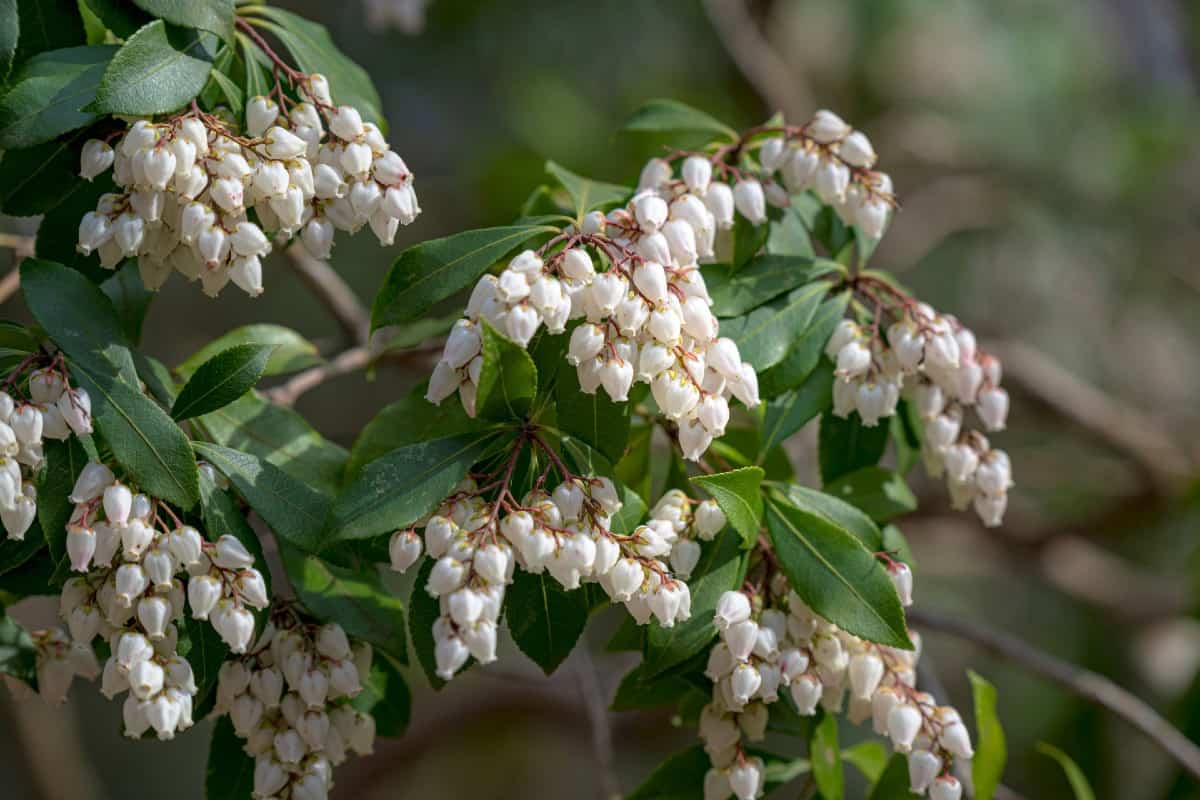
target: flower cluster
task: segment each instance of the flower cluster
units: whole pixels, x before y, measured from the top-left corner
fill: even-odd
[[[398,225],[411,223],[419,213],[412,173],[373,123],[363,121],[355,107],[333,105],[325,77],[289,72],[301,100],[292,100],[279,87],[276,99],[259,96],[250,99],[245,108],[245,128],[239,133],[225,120],[196,108],[162,122],[138,120],[112,144],[96,138],[82,148],[81,176],[90,180],[110,168],[121,193],[102,195],[95,211],[85,214],[79,226],[78,250],[86,255],[97,250],[102,266],[114,268],[126,258],[136,258],[145,287],[157,290],[175,269],[190,280],[200,279],[204,293],[215,297],[230,280],[253,297],[263,292],[262,260],[272,249],[271,238],[284,242],[297,235],[314,257],[329,258],[335,228],[353,232],[368,224],[383,245],[391,245]]]
[[[371,668],[372,650],[366,642],[350,642],[344,630],[334,622],[319,626],[305,620],[293,606],[278,606],[272,610],[271,621],[249,655],[223,663],[218,674],[216,714],[228,714],[237,735],[245,740],[244,750],[255,759],[253,797],[301,800],[324,800],[333,786],[332,769],[346,760],[349,751],[362,755],[372,754],[376,723],[371,715],[357,710],[348,702],[359,694]]]
[[[0,520],[9,539],[21,541],[37,516],[34,476],[44,463],[43,443],[45,439],[65,440],[73,434],[86,435],[92,432],[91,401],[86,389],[72,387],[60,361],[54,360],[51,365],[31,372],[26,379],[20,367],[10,375],[7,384],[22,399],[15,399],[10,392],[0,391]]]
[[[437,404],[457,390],[468,413],[473,415],[481,362],[482,319],[524,347],[544,324],[549,335],[564,333],[570,320],[581,320],[571,331],[567,359],[577,370],[581,390],[592,395],[601,386],[613,401],[625,402],[635,381],[648,384],[660,412],[677,425],[684,456],[697,461],[715,438],[725,434],[731,396],[752,408],[759,403],[757,374],[750,364],[742,361],[736,343],[721,337],[698,261],[712,257],[716,231],[732,227],[735,204],[745,215],[744,190],[713,179],[713,161],[696,155],[682,163],[683,179],[674,179],[671,165],[663,159],[652,160],[643,171],[641,185],[628,204],[606,214],[593,212],[539,249],[520,252],[498,276],[484,275],[469,299],[465,319],[456,324],[430,380],[427,398]]]
[[[729,591],[720,597],[714,617],[721,639],[710,651],[706,674],[714,683],[713,700],[700,714],[700,735],[713,766],[705,778],[705,800],[724,800],[732,794],[740,800],[752,800],[763,793],[764,765],[761,759],[747,754],[742,741],[757,742],[765,738],[770,706],[786,690],[800,715],[814,715],[819,707],[828,713],[840,713],[848,701],[847,716],[855,724],[870,719],[876,732],[889,738],[896,751],[907,755],[912,792],[940,800],[960,800],[963,787],[951,771],[974,756],[969,734],[955,708],[937,705],[932,695],[916,690],[916,664],[920,650],[919,636],[909,633],[918,649],[910,651],[875,644],[849,634],[811,611],[778,572],[760,592]],[[888,570],[904,604],[911,603],[912,576],[906,564],[889,561]]]
[[[669,561],[673,574],[681,580],[689,579],[701,556],[701,541],[712,541],[726,525],[726,516],[714,500],[695,501],[680,490],[672,489],[663,495],[650,511],[648,524],[657,528],[671,543]]]
[[[856,410],[864,426],[876,426],[880,419],[893,415],[902,394],[911,401],[924,423],[922,453],[928,472],[935,477],[945,474],[954,507],[961,510],[972,506],[987,526],[999,525],[1007,505],[1007,489],[1012,485],[1010,460],[1004,450],[992,449],[983,433],[963,428],[964,410],[973,409],[987,432],[1003,430],[1009,407],[1008,395],[1000,385],[1002,367],[998,359],[978,348],[974,334],[952,316],[939,314],[926,304],[916,302],[881,281],[861,276],[856,287],[877,308],[877,320],[886,312],[897,317],[881,336],[879,321],[866,327],[848,318],[841,321],[826,346],[826,354],[836,363],[836,378],[833,389],[833,413],[845,417]]]
[[[129,690],[124,707],[125,734],[136,739],[151,728],[163,740],[192,725],[192,700],[197,690],[188,661],[177,653],[178,627],[189,605],[193,619],[207,620],[234,653],[244,653],[253,636],[255,621],[250,608],[265,609],[269,602],[263,576],[254,566],[254,558],[239,540],[228,535],[207,543],[197,529],[183,523],[165,503],[150,497],[117,480],[109,466],[92,461],[81,471],[69,499],[76,505],[67,526],[66,549],[72,570],[84,574],[68,579],[60,597],[60,612],[75,643],[89,647],[97,635],[107,640],[111,654],[104,667],[101,690],[108,699]]]
[[[611,519],[623,506],[615,487],[609,478],[574,476],[539,438],[532,440],[549,458],[547,470],[519,503],[509,491],[508,482],[522,446],[513,447],[504,479],[481,487],[475,479],[465,479],[424,524],[424,540],[413,529],[396,531],[390,542],[392,569],[402,572],[415,564],[424,549],[435,560],[425,590],[440,601],[441,615],[433,627],[438,675],[447,681],[472,658],[483,664],[495,661],[496,627],[505,593],[516,566],[535,574],[548,573],[568,591],[595,580],[613,601],[623,603],[639,625],[655,618],[665,628],[690,618],[691,595],[687,584],[672,574],[666,563],[686,524],[677,508],[623,536],[611,529]],[[556,465],[563,480],[549,492],[543,489],[550,465]],[[715,520],[706,512],[704,530]],[[498,488],[494,501],[482,496]]]
[[[57,704],[64,704],[73,679],[78,676],[91,681],[100,675],[100,669],[94,653],[89,646],[71,640],[60,628],[34,630],[30,636],[36,655],[36,672],[38,693],[48,701]]]

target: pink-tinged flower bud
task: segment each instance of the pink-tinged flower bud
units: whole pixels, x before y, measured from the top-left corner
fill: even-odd
[[[941,757],[926,749],[914,749],[908,756],[908,765],[910,788],[914,794],[923,795],[928,790],[942,768],[943,764]]]
[[[719,599],[715,610],[714,622],[719,630],[725,630],[736,624],[749,620],[751,611],[749,598],[743,593],[738,591],[726,591]]]
[[[77,526],[72,526],[67,533],[65,545],[72,569],[78,572],[87,572],[96,547],[96,538],[93,529]]]
[[[962,796],[962,785],[956,778],[950,775],[942,775],[935,779],[929,787],[929,794],[930,800],[959,800]]]
[[[980,391],[976,399],[976,411],[988,432],[1004,430],[1009,409],[1009,395],[1002,387],[989,386]]]
[[[877,156],[868,138],[859,131],[854,131],[844,137],[838,147],[838,153],[845,162],[851,166],[867,170],[876,164]]]
[[[115,153],[112,147],[104,141],[96,139],[89,139],[82,148],[81,159],[80,176],[86,180],[90,181],[111,167],[114,161]]]
[[[851,132],[851,128],[836,114],[823,109],[816,112],[813,117],[805,127],[805,133],[815,141],[822,144],[829,144],[841,140]]]
[[[761,792],[764,779],[763,761],[758,758],[750,758],[741,763],[736,763],[729,769],[729,785],[738,800],[753,800],[758,797]]]
[[[76,389],[72,388],[65,391],[59,398],[57,404],[58,409],[64,420],[73,432],[81,436],[92,433],[91,401],[86,389],[81,388]]]
[[[469,656],[469,651],[459,636],[450,636],[437,642],[435,649],[435,656],[437,667],[437,675],[444,680],[450,680],[458,670],[462,668]]]

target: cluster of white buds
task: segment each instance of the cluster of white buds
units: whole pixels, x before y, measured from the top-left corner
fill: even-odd
[[[496,627],[505,593],[516,566],[535,574],[548,573],[568,591],[586,582],[596,581],[613,601],[623,603],[639,625],[655,618],[665,628],[690,618],[691,595],[687,585],[670,571],[667,562],[679,537],[672,518],[652,519],[626,536],[611,531],[610,521],[623,507],[613,483],[606,478],[569,477],[549,492],[535,488],[518,504],[502,497],[494,502],[485,501],[474,479],[464,480],[425,523],[423,547],[435,561],[425,589],[440,601],[441,617],[434,623],[438,675],[448,681],[472,657],[484,664],[495,661]],[[412,529],[395,532],[391,542],[392,568],[402,573],[420,558],[423,540]],[[712,515],[706,513],[706,526],[712,526]]]
[[[44,463],[43,443],[45,439],[65,440],[73,434],[86,435],[92,433],[91,401],[86,389],[70,387],[68,376],[55,362],[53,366],[32,371],[25,386],[29,399],[15,400],[9,392],[0,391],[0,521],[9,539],[21,541],[37,516],[34,476]],[[20,372],[10,376],[10,384],[19,384]]]
[[[721,639],[710,651],[706,674],[714,683],[713,701],[700,713],[699,733],[713,766],[704,779],[705,800],[724,800],[732,794],[740,800],[752,800],[763,793],[764,766],[761,759],[748,755],[742,743],[763,741],[769,720],[769,707],[788,691],[799,714],[809,716],[821,709],[828,713],[845,713],[855,725],[870,719],[876,733],[889,737],[896,752],[907,754],[912,792],[939,800],[960,800],[963,787],[951,771],[968,766],[973,754],[969,733],[955,708],[937,705],[932,695],[916,690],[916,665],[921,649],[918,635],[909,633],[917,648],[911,652],[871,643],[843,631],[808,608],[780,574],[774,574],[762,593],[728,591],[719,599],[714,619]],[[903,563],[889,562],[888,570],[904,604],[911,602],[911,572]]]
[[[359,694],[371,668],[372,650],[368,643],[350,640],[338,624],[307,624],[290,606],[273,610],[272,619],[249,655],[223,663],[218,674],[216,714],[228,714],[237,735],[245,740],[244,751],[255,759],[253,797],[299,800],[325,800],[333,785],[332,768],[344,762],[351,751],[360,755],[372,754],[376,723],[371,715],[357,710],[348,702]]]
[[[254,558],[238,539],[227,535],[208,543],[195,528],[182,523],[168,506],[117,480],[109,466],[91,461],[80,473],[69,500],[77,504],[67,525],[66,548],[72,570],[84,574],[67,580],[60,597],[60,611],[74,642],[88,646],[98,635],[108,641],[111,655],[104,667],[101,691],[109,700],[128,689],[124,710],[125,734],[136,739],[152,727],[159,738],[169,739],[192,724],[191,711],[196,688],[188,662],[177,653],[178,623],[190,604],[192,618],[208,621],[234,654],[245,652],[253,637],[255,622],[250,608],[265,609],[269,602],[263,576],[254,566]],[[164,524],[163,513],[173,524]]]
[[[833,112],[821,109],[804,125],[767,129],[768,137],[761,140],[758,149],[758,162],[770,177],[765,187],[766,200],[773,201],[772,194],[778,195],[782,206],[787,193],[795,194],[812,189],[824,203],[833,208],[845,224],[855,226],[868,237],[878,239],[883,235],[892,209],[896,206],[890,175],[873,169],[877,158],[871,143],[863,133],[852,128]],[[765,218],[763,188],[743,190],[747,198],[743,202],[759,211],[760,221]],[[776,174],[786,191],[780,189],[773,181]]]
[[[60,628],[34,630],[30,635],[36,654],[36,672],[38,692],[44,699],[55,704],[64,703],[74,678],[78,676],[88,680],[93,680],[100,675],[100,669],[95,655],[89,645],[72,641]]]
[[[974,334],[951,316],[939,314],[926,304],[905,301],[896,321],[886,329],[886,341],[875,326],[863,326],[847,318],[841,321],[828,342],[825,353],[836,363],[836,378],[833,389],[833,413],[845,417],[857,410],[863,425],[872,426],[894,413],[901,394],[909,399],[924,422],[922,452],[928,472],[936,478],[945,472],[954,507],[961,510],[972,506],[987,526],[999,526],[1007,505],[1007,490],[1012,484],[1011,463],[1005,451],[991,449],[984,434],[963,428],[964,411],[973,409],[987,432],[1003,430],[1009,407],[1008,393],[1000,386],[1001,365],[998,359],[978,348]]]
[[[717,503],[711,499],[697,501],[690,498],[681,490],[673,489],[663,495],[650,511],[648,524],[656,528],[671,541],[671,550],[668,559],[674,576],[682,580],[689,579],[701,556],[701,541],[711,541],[725,528],[726,516]]]
[[[613,401],[625,402],[635,381],[648,384],[660,412],[678,425],[679,442],[686,458],[698,460],[716,437],[723,436],[729,417],[729,397],[734,397],[750,408],[759,403],[758,378],[752,366],[742,360],[736,343],[720,336],[718,322],[710,308],[712,302],[697,263],[712,256],[716,231],[731,228],[735,206],[745,214],[738,190],[711,180],[713,164],[699,155],[683,162],[683,179],[674,179],[670,163],[654,158],[643,171],[641,185],[628,204],[606,214],[593,212],[536,251],[526,250],[517,255],[498,276],[485,275],[474,288],[464,318],[454,327],[428,385],[427,399],[438,404],[457,390],[468,414],[473,415],[481,366],[481,320],[485,320],[521,346],[526,346],[544,323],[548,334],[564,334],[570,321],[579,320],[571,332],[566,360],[576,367],[581,390],[590,394],[602,387]],[[703,180],[694,175],[696,165],[703,165]]]
[[[364,122],[355,107],[334,107],[323,75],[296,75],[298,102],[278,90],[279,103],[268,97],[252,97],[245,108],[245,129],[239,133],[222,118],[194,109],[161,122],[138,120],[113,145],[98,139],[89,140],[82,150],[81,175],[89,181],[111,167],[121,193],[102,195],[96,210],[85,215],[79,226],[78,250],[86,255],[98,250],[102,266],[113,269],[126,258],[136,258],[145,287],[157,291],[175,269],[189,280],[200,280],[204,293],[215,297],[229,281],[254,297],[263,291],[262,260],[272,249],[271,237],[282,243],[297,235],[315,258],[329,258],[335,228],[353,232],[368,224],[384,246],[392,244],[398,225],[411,223],[419,213],[412,173],[373,123]]]

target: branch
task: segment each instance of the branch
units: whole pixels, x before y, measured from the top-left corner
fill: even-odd
[[[293,268],[305,282],[313,293],[321,300],[355,345],[364,346],[368,344],[370,315],[354,292],[338,272],[327,262],[314,258],[299,244],[294,244],[286,250]]]
[[[1172,436],[1162,430],[1148,417],[1134,408],[1127,406],[1069,372],[1038,350],[1015,341],[989,342],[989,349],[1001,359],[1007,379],[1062,416],[1074,421],[1135,461],[1144,474],[1160,489],[1172,488],[1192,476],[1194,466],[1189,455]]]
[[[814,110],[814,101],[811,92],[801,77],[782,60],[759,29],[744,0],[704,0],[705,11],[724,48],[750,85],[773,110],[782,111],[787,119],[804,120]]]
[[[1113,713],[1140,731],[1170,755],[1194,778],[1200,780],[1200,748],[1176,729],[1147,703],[1105,677],[1041,651],[1015,636],[968,621],[953,618],[936,611],[910,609],[907,618],[915,625],[948,634],[977,644],[993,655],[1004,658],[1067,689],[1082,698]]]
[[[356,346],[343,351],[328,362],[299,373],[285,383],[266,391],[269,400],[279,405],[293,406],[300,396],[315,388],[328,380],[366,367],[371,359],[371,350],[365,346]]]

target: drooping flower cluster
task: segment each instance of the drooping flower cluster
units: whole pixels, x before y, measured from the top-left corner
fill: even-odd
[[[278,88],[276,99],[252,97],[245,107],[245,128],[239,133],[225,120],[196,108],[161,122],[138,120],[112,144],[93,138],[83,146],[81,175],[89,181],[111,167],[121,193],[102,195],[96,210],[85,215],[79,226],[78,250],[86,255],[98,250],[102,266],[113,269],[126,258],[136,258],[145,287],[157,290],[175,269],[189,280],[200,280],[204,293],[215,297],[230,280],[253,297],[263,292],[262,259],[272,250],[272,240],[283,243],[297,235],[311,254],[322,259],[330,256],[335,228],[353,232],[368,224],[383,246],[391,244],[398,226],[412,222],[419,213],[412,173],[373,123],[363,121],[355,107],[333,106],[325,76],[290,72],[300,100],[294,101]]]
[[[952,772],[974,756],[968,731],[955,708],[938,705],[932,696],[916,688],[916,663],[920,653],[919,636],[909,633],[917,648],[913,652],[871,643],[838,628],[807,607],[781,574],[775,573],[761,592],[728,591],[719,599],[715,619],[721,640],[710,651],[706,674],[714,683],[713,700],[700,714],[700,735],[713,766],[705,777],[705,800],[724,800],[732,794],[740,800],[752,800],[762,795],[764,776],[763,759],[748,754],[742,742],[759,742],[765,737],[771,705],[788,691],[797,711],[804,717],[818,712],[841,713],[848,700],[847,715],[856,724],[870,719],[875,732],[889,738],[896,752],[907,755],[912,792],[940,800],[960,800],[963,786]],[[887,567],[904,605],[911,603],[912,576],[906,564],[890,562]]]
[[[60,612],[75,643],[89,647],[97,635],[107,640],[111,654],[104,667],[101,692],[110,699],[125,691],[124,722],[126,735],[136,739],[151,728],[160,739],[169,739],[192,724],[192,700],[197,690],[188,661],[177,653],[178,627],[189,605],[193,619],[208,620],[233,653],[244,653],[253,636],[255,623],[251,609],[265,609],[269,602],[262,574],[254,566],[254,558],[238,539],[227,535],[208,543],[195,528],[182,523],[168,505],[118,481],[109,466],[92,461],[82,469],[69,499],[76,505],[67,526],[66,547],[72,570],[82,574],[65,581],[60,600]]]
[[[253,798],[324,800],[333,786],[332,768],[344,762],[350,752],[369,756],[373,751],[375,720],[370,714],[356,710],[349,702],[359,694],[369,674],[373,654],[369,643],[351,640],[336,622],[319,625],[307,621],[293,606],[284,605],[273,608],[270,621],[250,654],[223,663],[218,676],[216,714],[228,714],[237,735],[245,740],[244,750],[255,759]]]
[[[682,581],[690,578],[701,557],[701,541],[712,541],[726,525],[726,516],[714,500],[695,501],[680,490],[674,489],[664,494],[650,511],[647,524],[658,527],[665,537],[672,540],[669,561],[673,574]]]
[[[719,336],[718,322],[710,308],[712,302],[697,263],[712,256],[716,231],[732,227],[735,203],[745,213],[738,191],[712,178],[713,165],[706,157],[695,156],[683,164],[684,179],[674,179],[669,162],[655,158],[645,168],[641,185],[629,203],[606,214],[593,212],[539,249],[520,252],[498,276],[484,275],[468,300],[466,318],[455,325],[430,381],[427,398],[437,404],[457,390],[469,415],[475,413],[475,398],[481,367],[481,320],[485,320],[518,344],[526,346],[544,323],[548,334],[563,334],[571,320],[581,320],[571,331],[567,359],[577,370],[581,390],[592,395],[602,386],[612,400],[624,403],[634,382],[648,383],[660,413],[677,424],[684,456],[697,461],[715,438],[722,436],[729,418],[729,397],[735,397],[750,408],[759,404],[757,373],[743,360],[734,341]]]
[[[926,304],[911,300],[880,281],[860,277],[858,287],[883,315],[885,309],[897,318],[881,336],[878,322],[867,327],[847,318],[841,321],[826,346],[826,354],[836,363],[836,378],[833,389],[833,413],[845,417],[857,410],[863,425],[872,426],[895,413],[899,398],[907,396],[924,422],[922,453],[928,472],[935,477],[945,474],[954,508],[962,510],[972,506],[986,526],[999,526],[1007,505],[1007,489],[1012,485],[1010,460],[1004,451],[991,448],[986,437],[978,431],[963,429],[964,411],[973,409],[987,432],[1003,430],[1009,407],[1008,393],[1000,386],[1001,365],[998,359],[978,348],[974,334],[952,316],[939,314]]]
[[[623,603],[639,625],[655,618],[665,628],[690,618],[691,595],[687,584],[673,575],[665,562],[680,536],[671,518],[651,519],[626,536],[612,531],[610,522],[623,506],[611,479],[573,475],[538,437],[531,441],[549,457],[547,470],[519,503],[509,490],[511,470],[522,450],[521,443],[514,447],[502,480],[481,487],[475,479],[465,479],[425,522],[423,539],[412,529],[394,532],[390,544],[391,568],[402,573],[419,560],[423,549],[435,560],[424,589],[440,601],[441,615],[433,626],[438,675],[447,681],[472,658],[483,664],[495,661],[497,626],[506,590],[516,567],[535,574],[548,573],[566,589],[576,589],[584,582],[597,582],[613,602]],[[553,464],[563,479],[551,492],[542,488]],[[495,490],[493,501],[483,498]]]
[[[44,463],[43,443],[45,439],[65,440],[73,434],[86,435],[92,432],[91,401],[86,389],[72,387],[60,361],[54,360],[50,366],[32,371],[26,378],[20,367],[10,375],[6,384],[10,391],[0,391],[0,520],[9,539],[21,541],[33,522],[37,513],[34,477]]]
[[[74,678],[81,677],[87,680],[93,680],[100,675],[100,669],[95,655],[90,646],[72,641],[60,628],[32,630],[30,637],[36,653],[36,672],[38,693],[49,702],[56,704],[64,703]]]

